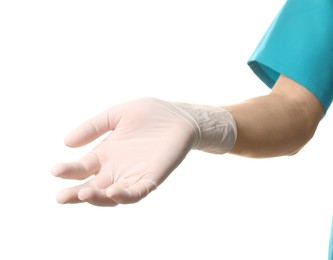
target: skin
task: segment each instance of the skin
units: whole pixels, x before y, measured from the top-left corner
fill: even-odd
[[[313,136],[324,112],[323,107],[316,97],[305,88],[296,82],[282,75],[281,75],[270,93],[266,96],[257,97],[244,102],[226,107],[233,116],[237,124],[238,132],[237,141],[231,153],[243,156],[257,158],[263,158],[287,155],[292,155],[298,152]]]

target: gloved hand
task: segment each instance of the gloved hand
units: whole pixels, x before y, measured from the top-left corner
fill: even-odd
[[[231,149],[236,139],[236,127],[231,115],[222,108],[206,107],[177,103],[172,103],[150,98],[146,98],[125,103],[114,107],[88,121],[72,132],[65,140],[65,144],[70,147],[78,147],[88,143],[105,133],[111,131],[108,137],[101,142],[90,152],[78,161],[56,165],[52,170],[53,175],[63,178],[83,180],[91,176],[96,175],[81,185],[65,189],[58,194],[57,199],[59,203],[71,203],[86,202],[99,206],[114,206],[120,203],[124,204],[137,202],[153,190],[166,179],[169,174],[178,166],[192,148],[223,153]]]

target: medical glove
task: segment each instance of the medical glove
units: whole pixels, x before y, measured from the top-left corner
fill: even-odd
[[[57,197],[58,203],[73,203],[86,202],[99,206],[114,206],[118,204],[124,204],[137,202],[146,196],[153,190],[157,188],[182,161],[191,149],[196,149],[214,153],[226,153],[234,146],[237,135],[236,124],[229,112],[220,107],[194,105],[182,103],[174,103],[152,98],[144,98],[115,106],[109,109],[84,123],[65,138],[65,144],[70,147],[79,147],[89,143],[105,133],[110,132],[108,136],[91,151],[78,161],[58,164],[52,170],[53,175],[66,179],[88,180],[80,185],[62,190]]]

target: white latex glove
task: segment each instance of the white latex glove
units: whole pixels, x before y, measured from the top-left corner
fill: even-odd
[[[232,148],[236,138],[235,125],[231,126],[222,121],[222,128],[218,125],[220,131],[213,131],[212,125],[203,132],[199,124],[208,119],[207,109],[200,106],[192,107],[188,104],[172,103],[150,98],[146,98],[129,102],[113,107],[88,121],[72,132],[65,140],[65,144],[70,147],[78,147],[88,143],[105,133],[111,131],[110,135],[100,143],[89,153],[78,161],[70,163],[63,163],[55,166],[52,170],[53,175],[61,178],[82,180],[95,175],[82,185],[65,189],[58,194],[57,199],[59,203],[71,203],[86,202],[99,206],[114,206],[120,203],[124,204],[137,202],[153,190],[166,179],[169,174],[178,166],[192,148],[207,148],[211,149],[209,142],[215,143],[215,147],[220,146],[222,154]],[[223,145],[222,135],[226,139],[233,141],[226,141],[227,145]],[[208,122],[218,122],[222,118],[217,118]],[[207,129],[211,131],[214,135],[208,135]],[[216,134],[216,132],[226,132],[223,134]],[[193,116],[199,117],[197,121]]]

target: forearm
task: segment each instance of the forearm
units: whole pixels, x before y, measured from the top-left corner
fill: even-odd
[[[238,135],[236,143],[231,153],[251,157],[270,157],[293,154],[299,150],[310,138],[312,134],[303,129],[302,119],[299,118],[300,114],[286,106],[281,106],[282,97],[271,95],[258,97],[243,103],[227,107],[237,123]]]
[[[277,85],[269,95],[255,98],[239,104],[226,107],[227,110],[232,114],[237,125],[238,134],[236,143],[231,153],[243,156],[261,158],[295,154],[298,151],[311,139],[322,116],[323,111],[319,102],[304,88],[284,77],[279,80]]]

